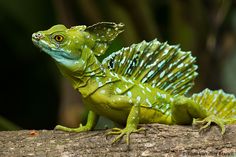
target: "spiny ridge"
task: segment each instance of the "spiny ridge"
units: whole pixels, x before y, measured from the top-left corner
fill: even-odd
[[[173,95],[186,94],[188,91],[194,84],[194,80],[197,75],[196,71],[197,67],[194,63],[195,63],[195,58],[191,56],[191,52],[185,52],[180,50],[179,46],[172,46],[167,44],[167,42],[161,43],[155,39],[154,41],[148,42],[144,41],[138,44],[134,44],[129,47],[123,48],[118,51],[113,53],[103,60],[102,64],[113,72],[128,78],[139,81],[141,83],[146,83],[151,85],[152,87],[161,89]]]
[[[229,123],[235,123],[236,121],[236,99],[234,95],[225,93],[223,90],[217,90],[213,91],[208,89],[205,89],[205,90],[197,94],[193,94],[191,98],[193,100],[197,103],[203,107],[212,114],[219,116],[220,118],[224,118],[230,121],[227,122]]]

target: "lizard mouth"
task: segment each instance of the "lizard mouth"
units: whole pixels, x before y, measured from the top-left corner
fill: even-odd
[[[40,46],[38,45],[39,41],[33,38],[32,37],[32,41],[35,46]]]

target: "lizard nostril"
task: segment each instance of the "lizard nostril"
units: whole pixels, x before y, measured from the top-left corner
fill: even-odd
[[[41,39],[42,37],[43,39],[43,35],[40,33],[33,33],[32,35],[32,39],[33,38],[37,40]]]

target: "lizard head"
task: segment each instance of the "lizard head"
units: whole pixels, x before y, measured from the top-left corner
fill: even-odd
[[[81,26],[76,29],[68,29],[63,25],[58,24],[54,26],[47,30],[43,31],[39,31],[35,33],[33,33],[32,38],[33,43],[56,60],[57,61],[61,63],[64,63],[74,61],[79,59],[81,55],[81,50],[83,45],[85,44],[84,33],[80,32],[84,30],[85,26]]]
[[[99,56],[105,52],[108,47],[110,42],[115,39],[117,35],[123,31],[123,24],[118,24],[107,22],[102,22],[88,27],[84,26],[86,25],[76,26],[72,27],[68,29],[63,25],[56,25],[47,30],[43,31],[39,31],[35,33],[33,33],[32,38],[33,43],[56,60],[58,62],[64,65],[68,64],[72,64],[82,58],[83,56],[84,49],[89,48],[94,55]],[[88,51],[85,52],[88,53]]]

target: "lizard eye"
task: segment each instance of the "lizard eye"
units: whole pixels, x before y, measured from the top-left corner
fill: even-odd
[[[62,35],[57,35],[53,38],[58,42],[62,42],[64,38]]]

